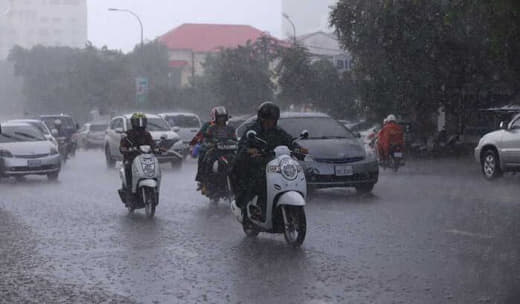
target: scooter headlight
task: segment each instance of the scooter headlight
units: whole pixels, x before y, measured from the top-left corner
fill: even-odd
[[[299,170],[300,165],[293,160],[291,159],[282,159],[280,163],[280,171],[283,177],[289,180],[293,180],[297,178],[298,174],[301,170]]]
[[[142,164],[142,168],[143,172],[146,176],[151,177],[155,175],[155,162],[151,159],[149,160],[144,160]]]

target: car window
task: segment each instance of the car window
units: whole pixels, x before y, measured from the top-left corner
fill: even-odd
[[[169,125],[173,127],[188,128],[200,128],[200,123],[199,119],[195,116],[191,115],[169,115],[171,116],[166,116],[165,119],[169,124]]]
[[[103,124],[93,124],[91,125],[90,126],[89,131],[94,132],[101,132],[106,130],[107,129],[107,125]]]
[[[117,118],[113,120],[110,126],[110,129],[114,130],[118,128],[123,128],[123,120],[121,118]]]
[[[171,129],[170,125],[163,119],[161,118],[155,117],[151,117],[153,118],[147,118],[147,130],[152,132],[155,131],[170,131]],[[129,121],[127,121],[128,127],[130,129],[131,129],[131,125]]]
[[[511,125],[511,129],[520,129],[520,117],[516,119]]]
[[[279,126],[294,137],[298,137],[303,130],[307,130],[311,139],[347,138],[354,138],[353,134],[346,128],[335,120],[329,117],[298,117],[296,118],[284,118],[279,120]]]
[[[21,142],[44,141],[45,139],[42,133],[36,128],[32,126],[2,126],[2,132],[0,135],[0,143]]]

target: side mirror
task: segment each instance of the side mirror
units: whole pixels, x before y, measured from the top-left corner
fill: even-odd
[[[117,128],[115,128],[115,132],[119,134],[125,133],[124,132],[123,128],[119,127]]]
[[[354,136],[357,138],[361,138],[361,134],[358,132],[353,132]]]
[[[167,140],[167,136],[165,135],[163,135],[159,138],[164,141]]]
[[[54,128],[51,130],[51,134],[54,136],[58,135],[58,130]]]
[[[250,140],[254,140],[256,138],[257,134],[254,130],[251,130],[247,132],[246,135],[247,139]]]
[[[507,124],[503,121],[501,121],[499,125],[500,129],[507,130]]]
[[[180,127],[176,126],[172,128],[173,131],[177,133],[178,132],[180,131]]]
[[[309,138],[309,134],[308,130],[303,130],[300,134],[300,139],[304,139],[304,140]]]

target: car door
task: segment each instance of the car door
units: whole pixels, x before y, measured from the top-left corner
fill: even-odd
[[[510,166],[520,166],[520,116],[516,116],[510,124],[507,130],[505,130],[502,139],[501,143],[501,147],[502,155],[504,163]]]
[[[124,126],[123,119],[122,117],[116,117],[118,118],[114,118],[112,122],[110,127],[108,137],[109,135],[109,146],[111,151],[111,155],[120,158],[121,156],[119,149],[119,147],[122,135],[119,131],[120,130],[124,130]]]

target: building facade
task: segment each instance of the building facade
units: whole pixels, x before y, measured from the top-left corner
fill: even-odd
[[[0,61],[6,58],[10,49],[16,45],[26,48],[30,48],[36,45],[55,46],[83,47],[87,41],[87,11],[86,0],[0,0]]]
[[[331,32],[332,30],[329,26],[329,17],[331,9],[337,2],[337,0],[282,0],[282,13],[288,16],[294,24],[297,37],[298,36],[320,31],[327,32]],[[286,38],[291,38],[294,36],[292,24],[286,20],[282,20],[282,34]]]
[[[172,85],[177,86],[184,86],[188,85],[193,77],[203,75],[204,71],[204,63],[209,55],[219,52],[221,48],[235,48],[246,45],[249,42],[254,42],[267,33],[251,26],[247,25],[213,24],[184,24],[159,37],[159,41],[167,47],[169,51],[170,65],[171,70],[170,77]]]
[[[352,66],[352,55],[341,47],[337,38],[334,34],[319,31],[316,32],[300,36],[296,39],[299,44],[307,48],[313,60],[325,59],[331,61],[337,68],[338,72],[342,73],[351,70]]]

